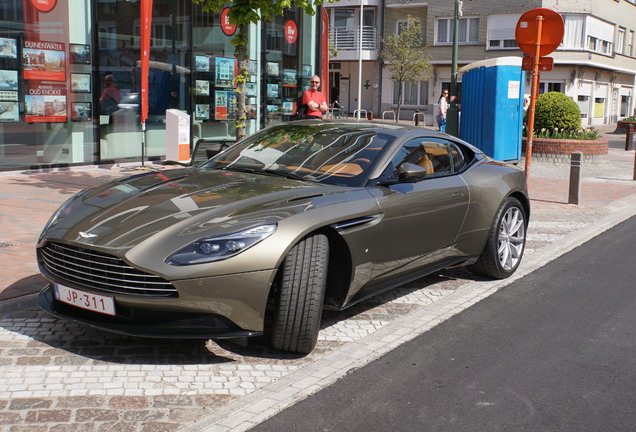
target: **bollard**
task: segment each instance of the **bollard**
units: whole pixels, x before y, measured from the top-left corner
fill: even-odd
[[[415,110],[414,121],[414,125],[417,126],[419,125],[419,119],[417,113],[418,115],[419,111],[418,109]]]
[[[579,151],[571,153],[570,181],[569,184],[569,193],[568,204],[578,205],[580,192],[582,168],[582,159],[583,153]]]
[[[626,128],[626,130],[625,151],[631,150],[633,147],[633,143],[634,125],[630,124],[628,124]]]
[[[633,176],[633,180],[636,181],[636,150],[634,153],[634,161]]]

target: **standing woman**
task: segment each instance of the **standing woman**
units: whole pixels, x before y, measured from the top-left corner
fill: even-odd
[[[438,102],[438,113],[436,117],[440,133],[441,132],[445,132],[446,126],[446,121],[447,111],[449,106],[448,99],[448,90],[444,89],[440,98]]]

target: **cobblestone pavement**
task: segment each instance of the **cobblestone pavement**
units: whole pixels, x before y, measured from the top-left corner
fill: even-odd
[[[270,349],[265,341],[251,340],[247,346],[226,342],[142,339],[111,334],[47,315],[23,300],[14,303],[22,307],[0,314],[0,431],[7,432],[205,431],[244,430],[327,385],[353,368],[359,367],[476,302],[510,282],[481,280],[463,268],[443,271],[366,301],[345,312],[325,312],[318,345],[309,356],[285,355]],[[619,171],[614,161],[598,170],[613,173],[606,178],[597,174],[583,183],[580,206],[567,205],[567,181],[554,167],[532,166],[537,177],[531,180],[532,212],[526,252],[518,278],[635,213],[636,188],[626,165]],[[50,193],[52,212],[62,197]],[[14,235],[7,229],[2,235]]]

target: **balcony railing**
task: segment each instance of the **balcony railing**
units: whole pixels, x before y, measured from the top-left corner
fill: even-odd
[[[339,51],[354,50],[358,50],[360,43],[360,36],[362,36],[362,50],[377,50],[377,32],[375,27],[369,26],[362,26],[362,33],[360,26],[355,27],[330,27],[330,44],[331,48]]]

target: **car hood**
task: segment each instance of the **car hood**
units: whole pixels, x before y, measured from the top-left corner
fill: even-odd
[[[276,222],[327,203],[316,203],[317,199],[361,189],[327,185],[264,175],[192,168],[146,173],[112,181],[103,185],[82,191],[69,200],[49,222],[43,233],[42,239],[84,243],[109,249],[129,249],[162,231],[173,230],[175,236],[191,237],[200,233],[205,236],[225,234],[260,224]]]

